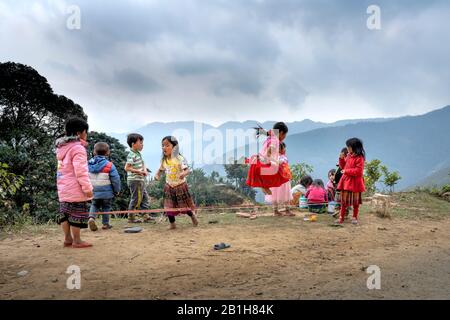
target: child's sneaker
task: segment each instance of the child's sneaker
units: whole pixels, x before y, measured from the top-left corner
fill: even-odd
[[[88,225],[90,230],[93,231],[97,231],[98,229],[97,224],[96,226],[95,219],[93,218],[89,218]]]

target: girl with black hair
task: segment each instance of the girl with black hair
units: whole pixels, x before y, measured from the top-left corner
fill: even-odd
[[[357,138],[350,138],[346,143],[348,154],[345,158],[342,152],[339,159],[339,165],[342,171],[342,176],[336,189],[341,190],[341,200],[340,217],[337,222],[341,225],[344,221],[346,209],[350,206],[353,206],[353,213],[352,224],[358,224],[358,219],[359,207],[362,203],[362,194],[365,190],[364,179],[363,179],[365,156],[365,152],[362,141]]]
[[[279,150],[280,144],[286,137],[288,132],[288,128],[284,122],[277,122],[273,127],[273,129],[268,131],[259,126],[255,128],[257,137],[265,134],[267,138],[263,145],[262,151],[257,155],[252,156],[251,158],[247,160],[250,166],[246,183],[250,186],[262,188],[263,192],[267,195],[273,194],[269,188],[278,187],[291,180],[283,174],[280,164],[280,154]]]
[[[183,156],[179,152],[179,147],[178,140],[172,136],[167,136],[162,139],[162,149],[163,153],[160,167],[154,179],[159,181],[161,172],[165,172],[166,178],[166,183],[164,187],[164,208],[169,219],[170,225],[170,229],[176,229],[175,218],[178,214],[186,214],[191,217],[192,222],[194,226],[198,226],[198,222],[194,212],[195,208],[195,205],[190,194],[186,180],[187,175],[190,173],[187,163]],[[186,211],[173,211],[174,208],[188,209]]]

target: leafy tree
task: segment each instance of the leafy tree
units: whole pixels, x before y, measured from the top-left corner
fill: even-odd
[[[397,171],[393,172],[389,172],[388,168],[387,167],[383,165],[382,167],[381,165],[381,170],[383,173],[384,177],[384,181],[383,181],[386,186],[390,188],[390,192],[394,192],[394,187],[398,182],[401,178],[401,177]]]
[[[365,167],[364,178],[366,190],[367,193],[372,194],[376,192],[376,184],[381,177],[382,175],[381,168],[380,170],[381,161],[377,159],[374,159],[370,161],[365,163]]]
[[[250,187],[246,184],[247,176],[248,176],[249,166],[244,164],[239,163],[236,161],[232,164],[225,164],[224,167],[226,174],[227,179],[235,189],[235,190],[240,192],[245,195],[254,200],[256,194],[255,190]]]
[[[0,162],[8,164],[11,172],[19,176],[23,176],[23,185],[14,196],[14,200],[19,208],[28,203],[32,214],[39,220],[47,220],[54,215],[57,209],[56,178],[52,179],[56,172],[56,164],[54,142],[57,137],[63,133],[65,120],[72,115],[88,119],[81,107],[66,97],[54,94],[46,79],[31,67],[11,62],[0,63]]]
[[[295,185],[299,184],[302,177],[313,172],[313,166],[303,162],[297,164],[295,164],[290,167],[292,175],[292,181],[293,185]]]
[[[0,163],[0,228],[2,228],[8,224],[13,224],[16,219],[15,215],[18,213],[13,210],[14,205],[10,198],[21,188],[23,181],[23,177],[16,175],[8,171],[9,167],[6,163]]]

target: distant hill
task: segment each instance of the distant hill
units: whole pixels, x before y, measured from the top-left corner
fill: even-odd
[[[368,160],[376,158],[381,160],[391,170],[398,170],[402,178],[397,186],[397,190],[403,189],[414,186],[426,179],[440,183],[437,179],[440,171],[450,166],[450,105],[441,109],[417,116],[409,116],[391,119],[375,119],[343,120],[328,124],[309,120],[293,122],[287,122],[289,129],[289,134],[286,140],[288,157],[291,163],[306,162],[314,167],[314,177],[326,180],[328,170],[335,167],[339,152],[344,146],[347,139],[353,137],[360,137],[364,142]],[[163,136],[172,134],[176,130],[184,130],[185,134],[194,136],[195,122],[152,123],[135,131],[145,136],[144,157],[149,167],[154,170],[158,167],[161,154],[160,141]],[[193,141],[180,141],[181,152],[186,154],[190,163],[194,162],[195,167],[201,167],[208,173],[214,170],[224,176],[224,170],[221,164],[206,165],[200,161],[195,161]],[[254,138],[247,141],[241,141],[230,147],[224,144],[226,153],[214,155],[222,159],[229,159],[239,155],[248,155],[250,149],[258,144]],[[224,137],[227,129],[238,129],[247,130],[256,125],[256,121],[227,122],[216,128],[207,124],[201,124],[203,132],[209,129],[217,129]],[[110,134],[124,143],[126,135]],[[261,124],[265,128],[271,128],[274,122],[265,122]],[[204,142],[200,150],[205,150],[210,142]],[[262,143],[261,138],[258,145]],[[199,146],[198,140],[195,144]]]
[[[161,123],[163,122],[156,122],[150,123],[143,127],[139,128],[133,131],[144,135],[144,145],[143,156],[149,168],[153,171],[158,167],[161,155],[161,139],[165,136],[174,134],[180,139],[181,152],[185,154],[191,163],[194,162],[194,166],[204,166],[204,163],[196,163],[194,145],[200,145],[199,141],[192,141],[194,134],[196,128],[204,134],[207,130],[214,129],[218,130],[225,139],[227,130],[249,130],[256,126],[259,122],[251,120],[243,122],[230,121],[216,127],[203,123],[191,121]],[[286,122],[289,128],[289,134],[293,135],[316,129],[329,127],[340,126],[363,122],[378,122],[390,120],[383,118],[375,119],[362,119],[342,120],[332,123],[327,123],[317,122],[307,119],[300,121],[290,122]],[[232,152],[236,149],[249,144],[256,149],[257,142],[253,134],[250,139],[240,141],[236,140],[234,145],[229,145],[224,141],[224,152]],[[109,133],[107,134],[118,139],[122,144],[127,145],[126,140],[127,133]],[[223,165],[212,165],[205,168],[208,172],[212,171],[207,168],[214,168],[220,173],[224,174]],[[261,122],[262,127],[268,129],[272,128],[275,121]],[[182,135],[191,137],[191,141],[182,141]],[[208,146],[208,142],[203,141],[201,151]]]
[[[450,106],[419,116],[409,116],[383,122],[372,122],[351,124],[339,127],[317,129],[303,133],[288,136],[286,140],[288,156],[292,163],[302,161],[313,165],[315,170],[314,175],[325,180],[328,169],[333,168],[337,160],[340,149],[345,146],[345,141],[351,137],[358,137],[363,140],[367,154],[367,160],[378,158],[391,170],[398,170],[402,178],[397,186],[398,190],[414,185],[419,181],[426,178],[440,169],[450,166]]]
[[[439,188],[447,184],[450,184],[450,166],[441,169],[434,172],[425,178],[418,182],[415,186],[418,187],[437,187]]]

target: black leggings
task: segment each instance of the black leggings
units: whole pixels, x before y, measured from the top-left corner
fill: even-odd
[[[175,216],[168,216],[169,220],[170,223],[174,223],[175,221]],[[192,217],[193,213],[192,211],[187,211],[186,214],[191,217]]]

